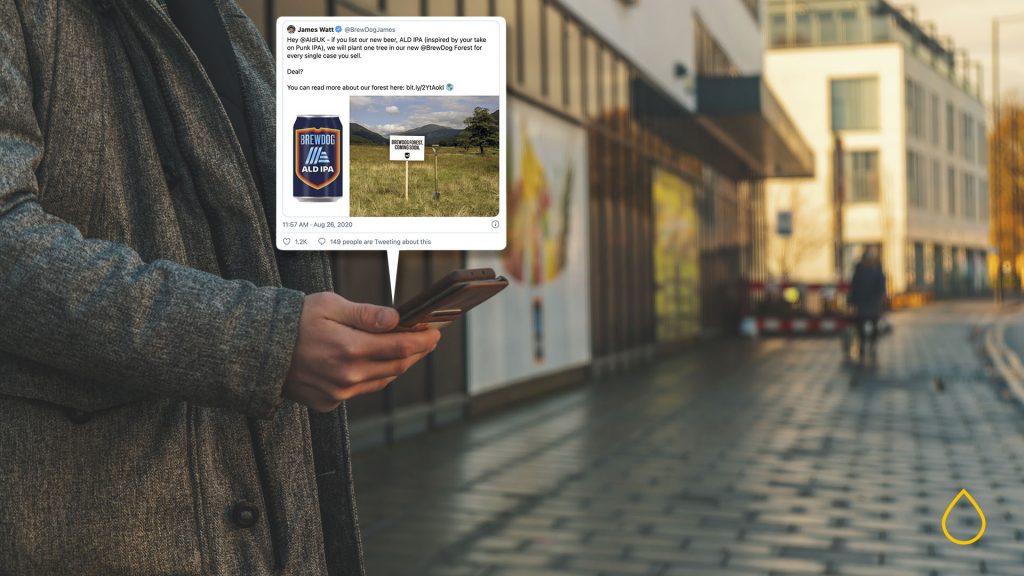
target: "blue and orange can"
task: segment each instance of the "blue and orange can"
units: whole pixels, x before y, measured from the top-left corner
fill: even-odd
[[[338,116],[307,115],[297,117],[293,128],[294,138],[294,163],[293,196],[300,201],[326,202],[339,200],[343,193],[341,173],[342,165],[342,125]]]

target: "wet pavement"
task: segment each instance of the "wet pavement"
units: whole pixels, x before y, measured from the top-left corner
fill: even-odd
[[[988,303],[942,304],[894,315],[895,332],[881,341],[877,365],[860,368],[843,365],[837,340],[815,339],[717,342],[643,372],[599,382],[495,415],[355,456],[359,509],[370,576],[407,575],[470,576],[780,574],[907,575],[1024,574],[1024,410],[1009,398],[978,352],[978,330],[993,318]],[[940,524],[946,506],[965,487],[984,509],[987,530],[977,543],[964,547],[948,541]],[[969,541],[981,528],[978,516],[963,498],[948,521],[951,537]]]

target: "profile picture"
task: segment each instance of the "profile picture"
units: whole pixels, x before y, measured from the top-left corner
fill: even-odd
[[[288,25],[286,31],[290,34],[295,32],[296,30],[295,26],[293,25]]]

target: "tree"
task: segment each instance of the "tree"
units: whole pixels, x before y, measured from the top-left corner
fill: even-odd
[[[463,121],[466,127],[461,136],[462,141],[468,146],[479,147],[480,153],[483,154],[485,147],[492,146],[491,147],[499,145],[499,126],[498,122],[486,108],[480,107],[476,107],[472,116],[468,117]]]
[[[999,124],[991,130],[989,139],[990,219],[993,243],[1002,259],[992,272],[997,282],[1012,290],[1020,290],[1024,261],[1024,104],[1016,96],[1006,96],[999,112]],[[999,146],[997,151],[997,133]]]

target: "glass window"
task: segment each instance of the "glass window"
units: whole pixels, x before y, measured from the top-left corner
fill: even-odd
[[[840,19],[843,32],[843,41],[847,43],[861,43],[865,41],[865,30],[864,21],[859,17],[857,12],[850,10],[845,10],[840,12]]]
[[[931,96],[931,143],[936,146],[940,145],[941,138],[940,131],[940,118],[941,114],[940,105],[941,107],[939,96],[933,93]]]
[[[946,111],[947,151],[954,154],[956,150],[955,135],[956,128],[955,125],[955,111],[952,103],[947,102]]]
[[[941,163],[937,160],[933,160],[932,163],[930,206],[935,212],[942,212],[942,184]]]
[[[965,218],[972,219],[976,218],[977,213],[977,209],[975,193],[975,181],[973,175],[965,173],[962,178],[963,194],[963,215]]]
[[[906,118],[906,129],[907,133],[912,134],[916,132],[916,126],[913,125],[913,81],[908,78],[903,82],[903,114]]]
[[[917,286],[923,286],[925,283],[925,255],[924,244],[917,242],[913,244],[913,283]]]
[[[947,174],[947,213],[952,216],[957,215],[957,203],[956,199],[957,193],[957,182],[956,171],[954,167],[949,167]]]
[[[973,119],[968,112],[961,113],[961,128],[960,132],[961,140],[961,155],[965,160],[974,161],[976,149],[975,140],[975,131]]]
[[[872,34],[871,39],[872,42],[889,42],[892,38],[893,17],[889,15],[879,15],[872,16],[871,21]]]
[[[851,202],[877,202],[879,195],[879,164],[877,151],[854,151],[846,154],[844,168],[847,194]]]
[[[839,42],[838,28],[834,12],[830,11],[823,11],[817,13],[820,43],[823,44],[833,44]]]
[[[811,23],[811,17],[809,13],[797,13],[795,17],[795,36],[794,41],[795,45],[810,45],[812,36]]]
[[[979,219],[983,221],[989,218],[989,213],[990,209],[989,204],[989,200],[988,181],[982,178],[979,182],[978,190],[979,202],[980,206],[978,215]]]
[[[770,22],[770,31],[771,47],[777,47],[786,46],[788,43],[788,32],[787,15],[784,13],[776,13],[772,15]]]
[[[906,178],[907,200],[909,205],[915,207],[921,207],[920,198],[920,189],[919,185],[920,173],[918,158],[917,154],[909,150],[906,155]]]
[[[876,130],[879,126],[879,94],[877,78],[862,78],[856,79],[833,80],[831,84],[832,114],[832,130]]]
[[[563,17],[559,11],[551,5],[545,5],[545,11],[546,43],[547,53],[546,58],[547,66],[545,78],[545,92],[550,102],[560,108],[564,106],[564,93],[565,76],[563,68],[565,56],[563,49],[564,37]]]
[[[987,137],[984,124],[980,122],[977,125],[977,139],[978,157],[979,163],[983,166],[987,166],[988,162],[988,148]]]
[[[920,84],[908,78],[905,83],[905,109],[908,134],[920,138],[926,138],[927,134],[927,126],[926,122],[927,114],[927,102],[925,90]]]

